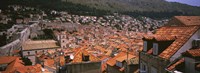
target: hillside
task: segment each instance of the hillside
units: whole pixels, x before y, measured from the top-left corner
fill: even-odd
[[[160,18],[167,17],[171,17],[175,15],[200,15],[200,7],[189,6],[189,5],[172,2],[168,2],[164,0],[1,0],[0,3],[1,7],[11,4],[16,4],[32,6],[41,8],[46,9],[64,10],[69,12],[70,13],[84,15],[103,15],[110,14],[115,12],[130,15],[135,17],[140,16],[145,16],[153,18]]]
[[[83,5],[88,5],[86,6],[93,7],[99,9],[108,10],[116,12],[122,12],[127,11],[132,12],[137,11],[152,12],[150,11],[157,12],[171,12],[175,11],[185,13],[197,15],[200,15],[200,7],[188,6],[190,5],[183,4],[172,2],[168,2],[164,0],[67,0],[67,2],[70,2]]]

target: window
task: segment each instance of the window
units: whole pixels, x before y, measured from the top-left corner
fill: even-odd
[[[30,52],[27,52],[28,55],[30,55]]]
[[[118,61],[116,62],[116,66],[121,67],[122,67],[122,63]]]
[[[64,46],[62,46],[62,48],[67,48]]]
[[[153,43],[153,53],[154,55],[158,55],[158,43]]]
[[[63,40],[65,37],[66,39],[65,35],[62,35]]]
[[[157,69],[155,67],[151,67],[151,73],[157,73]]]
[[[147,65],[146,64],[141,62],[140,65],[140,73],[147,73]]]
[[[147,51],[147,41],[144,41],[143,43],[144,47],[143,45],[143,51]]]
[[[82,55],[82,61],[90,61],[89,56],[90,55]]]

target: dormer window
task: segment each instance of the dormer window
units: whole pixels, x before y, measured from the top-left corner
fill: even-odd
[[[121,67],[122,67],[122,63],[118,61],[116,62],[116,66]]]
[[[82,55],[82,61],[89,61],[89,55]]]
[[[143,44],[143,51],[147,51],[147,41],[144,41]]]
[[[158,55],[158,43],[153,43],[153,55]]]
[[[62,35],[62,39],[66,38],[66,36],[64,35]]]

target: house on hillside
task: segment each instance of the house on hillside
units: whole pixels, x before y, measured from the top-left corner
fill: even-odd
[[[99,58],[94,56],[93,54],[88,52],[87,50],[83,48],[79,48],[78,50],[77,48],[75,52],[74,50],[74,54],[70,56],[69,55],[67,59],[71,59],[71,60],[67,62],[69,63],[66,63],[65,69],[62,70],[63,73],[65,72],[66,73],[101,73],[101,62]]]
[[[22,56],[25,57],[29,57],[27,58],[31,59],[32,64],[35,65],[36,58],[36,54],[40,53],[38,52],[43,52],[43,53],[48,51],[51,50],[55,51],[59,48],[59,44],[58,46],[57,41],[53,40],[39,40],[35,41],[29,40],[30,41],[26,41],[26,42],[22,44]]]
[[[170,64],[166,69],[168,72],[172,72],[172,73],[176,72],[183,73],[200,73],[200,61],[199,63],[200,59],[200,48],[194,49],[195,48],[188,50],[182,54],[182,57],[181,57],[175,61]]]
[[[168,65],[172,63],[180,58],[182,53],[192,48],[197,47],[194,45],[199,43],[195,41],[199,41],[200,37],[200,27],[198,23],[196,25],[195,23],[198,21],[199,17],[194,16],[194,18],[189,16],[190,17],[179,16],[173,17],[175,18],[168,23],[174,25],[172,26],[165,26],[158,29],[155,34],[149,35],[144,35],[143,40],[143,50],[139,52],[139,64],[140,73],[167,73],[166,67],[167,69]],[[182,20],[182,18],[187,18],[186,20]],[[188,22],[188,20],[190,21],[192,22]],[[174,24],[172,23],[173,21],[174,23]],[[193,22],[194,24],[192,24]]]
[[[48,71],[42,70],[42,68],[40,64],[38,64],[31,66],[25,66],[23,60],[22,62],[21,57],[11,56],[1,56],[0,59],[0,73],[39,73],[46,72],[46,73],[50,71]]]
[[[114,57],[108,60],[107,63],[107,68],[106,72],[109,73],[135,73],[137,71],[138,67],[138,58],[135,56],[129,53],[128,55],[126,52],[121,52],[119,53]]]

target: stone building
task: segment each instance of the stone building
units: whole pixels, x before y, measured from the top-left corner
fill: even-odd
[[[50,50],[54,50],[52,51],[58,50],[56,49],[60,47],[57,45],[57,41],[51,40],[40,40],[34,41],[28,40],[30,41],[26,41],[23,45],[22,43],[22,53],[23,57],[29,57],[27,58],[31,59],[32,64],[35,65],[36,58],[36,54],[40,52],[46,52]]]
[[[110,73],[135,73],[137,71],[138,67],[138,58],[135,56],[129,53],[127,57],[127,53],[125,52],[121,52],[119,53],[114,57],[108,60],[107,63],[107,71],[105,72]]]
[[[188,50],[181,55],[183,56],[179,58],[169,65],[166,69],[168,72],[172,72],[187,73],[200,73],[200,62],[199,64],[200,58],[200,48],[194,48],[189,50]]]
[[[78,49],[74,52],[73,57],[68,56],[68,60],[72,59],[70,60],[72,61],[68,61],[68,64],[67,62],[65,67],[64,68],[66,69],[62,69],[62,72],[69,73],[101,73],[101,60],[100,62],[99,58],[95,57],[94,55],[90,53],[85,49]]]
[[[179,21],[179,17],[177,18],[176,18],[179,23],[183,25],[166,26],[162,27],[157,30],[155,34],[151,35],[145,35],[143,39],[143,49],[139,54],[140,73],[166,73],[167,71],[166,69],[168,65],[172,63],[178,59],[182,55],[180,54],[194,47],[194,41],[198,41],[199,38],[200,40],[200,32],[199,27],[196,23],[196,25],[189,24],[195,22],[196,19],[190,18],[185,20],[189,20],[189,22],[181,21],[182,19],[183,21],[182,16]],[[186,18],[188,17],[183,17]],[[173,19],[172,21],[174,21]]]

